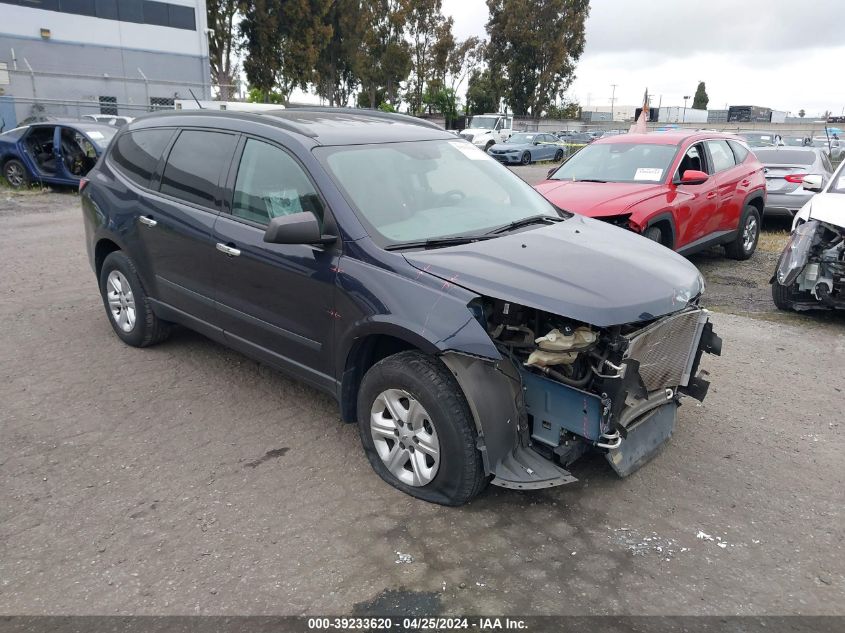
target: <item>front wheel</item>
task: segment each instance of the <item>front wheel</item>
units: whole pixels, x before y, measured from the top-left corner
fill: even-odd
[[[531,162],[531,156],[529,152],[526,151],[522,154],[520,162],[523,165],[529,165]]]
[[[645,237],[648,239],[658,243],[663,243],[663,236],[661,228],[658,226],[652,226],[647,228],[643,235]]]
[[[406,351],[389,357],[376,364],[366,373],[359,389],[357,414],[360,434],[365,453],[372,467],[383,480],[405,493],[423,500],[449,506],[463,505],[483,490],[488,480],[484,474],[481,456],[475,445],[476,437],[474,423],[467,403],[459,386],[447,368],[437,359],[417,351]]]
[[[741,217],[736,238],[725,246],[728,257],[738,260],[746,260],[750,258],[756,250],[759,239],[761,222],[760,214],[756,207],[750,205],[745,207],[744,211]]]
[[[772,296],[775,306],[779,309],[785,311],[792,311],[794,303],[791,298],[792,293],[791,293],[790,288],[782,285],[775,279],[772,283]]]
[[[484,148],[485,153],[489,151],[495,144],[495,142],[491,140],[492,141],[488,141]]]
[[[11,187],[17,189],[25,188],[29,183],[29,177],[26,169],[22,162],[16,159],[10,159],[4,164],[3,171],[3,175]]]

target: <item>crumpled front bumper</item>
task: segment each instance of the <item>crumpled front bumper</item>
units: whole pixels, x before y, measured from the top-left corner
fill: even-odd
[[[601,396],[529,373],[509,359],[492,361],[453,352],[446,353],[441,357],[464,391],[476,424],[479,448],[487,474],[493,476],[492,484],[508,488],[532,489],[556,486],[575,481],[573,476],[547,456],[564,454],[563,447],[554,442],[565,434],[578,436],[584,445],[607,449],[607,460],[620,476],[627,476],[651,459],[673,433],[681,394],[703,401],[710,385],[699,368],[703,353],[720,355],[722,342],[714,332],[706,311],[695,309],[688,318],[697,318],[693,344],[676,368],[662,372],[654,366],[666,346],[657,344],[670,334],[671,318],[684,315],[679,313],[665,320],[665,331],[655,327],[651,340],[640,340],[634,352],[622,360],[622,370],[617,377],[605,379],[598,390]],[[674,375],[683,377],[671,387],[661,386]],[[632,337],[632,345],[637,345],[637,337]]]

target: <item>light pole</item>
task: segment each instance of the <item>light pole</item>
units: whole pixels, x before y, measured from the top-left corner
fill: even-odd
[[[683,118],[682,123],[685,123],[685,117],[687,106],[687,102],[691,97],[688,95],[684,95],[686,96],[683,96],[684,101],[684,105]]]
[[[615,90],[617,86],[617,84],[611,84],[612,88],[611,107],[611,121],[615,120],[614,108],[615,102]]]

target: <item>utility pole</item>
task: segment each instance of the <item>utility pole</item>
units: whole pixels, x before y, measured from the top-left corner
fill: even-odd
[[[683,119],[682,123],[685,123],[685,117],[687,106],[687,101],[691,98],[689,95],[685,95],[684,97],[683,95],[684,103]]]
[[[615,100],[615,91],[617,87],[617,84],[611,84],[612,88],[611,107],[611,121],[615,120],[615,114],[614,110]]]

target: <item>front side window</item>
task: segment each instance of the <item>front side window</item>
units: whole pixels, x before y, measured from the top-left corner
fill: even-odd
[[[534,134],[522,133],[516,133],[509,138],[507,142],[511,144],[531,144],[534,142],[538,135]]]
[[[374,240],[383,246],[399,243],[454,236],[479,235],[507,223],[538,215],[560,217],[559,212],[527,183],[467,142],[455,140],[428,141],[317,148],[315,152],[346,196]]]
[[[160,191],[185,201],[209,207],[215,206],[218,193],[218,181],[224,167],[229,165],[236,139],[235,135],[201,130],[186,130],[181,132],[169,154],[162,178]]]
[[[173,134],[173,129],[144,129],[121,135],[118,139],[110,155],[111,160],[115,163],[119,171],[135,183],[144,187],[149,187],[151,178],[163,152]]]
[[[706,142],[713,164],[714,172],[717,173],[729,169],[735,166],[735,159],[733,153],[725,140],[712,140]]]
[[[641,183],[655,183],[663,181],[677,152],[677,147],[673,145],[634,143],[614,143],[589,144],[576,154],[552,175],[552,179],[559,180]]]
[[[679,165],[676,176],[676,180],[681,180],[685,172],[691,170],[696,171],[707,172],[707,167],[703,149],[699,143],[690,147],[686,152]]]
[[[321,221],[323,217],[323,208],[316,191],[301,167],[292,157],[278,147],[250,138],[244,148],[237,174],[231,215],[260,224],[265,225],[275,217],[303,212],[312,212]]]

